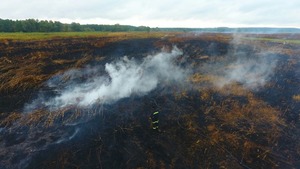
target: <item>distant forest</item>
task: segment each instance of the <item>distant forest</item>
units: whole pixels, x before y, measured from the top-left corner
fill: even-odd
[[[250,33],[261,34],[284,33],[300,33],[300,29],[296,28],[275,28],[261,27],[239,28],[218,27],[214,28],[161,28],[155,27],[157,28],[152,28],[145,26],[135,26],[115,24],[116,25],[109,25],[87,24],[82,25],[74,22],[70,24],[61,23],[57,21],[39,20],[33,19],[19,20],[1,19],[0,17],[0,32],[86,32],[90,31],[107,32],[129,32],[134,31],[149,32],[164,31],[189,32],[202,33],[200,32],[207,33]]]
[[[117,32],[138,31],[150,31],[150,27],[142,26],[137,27],[128,25],[121,25],[117,24],[113,25],[101,25],[91,24],[83,25],[74,22],[70,24],[67,24],[56,21],[40,20],[33,19],[19,20],[0,19],[0,32],[77,32],[98,31]]]

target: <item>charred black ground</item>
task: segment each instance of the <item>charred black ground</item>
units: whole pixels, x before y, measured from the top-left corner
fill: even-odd
[[[0,43],[0,96],[1,100],[0,105],[1,120],[0,153],[1,168],[136,168],[300,168],[300,124],[299,120],[300,98],[300,66],[299,43],[275,42],[252,39],[256,38],[279,38],[290,37],[290,35],[247,35],[239,36],[228,34],[169,34],[160,38],[140,38],[136,39],[126,38],[79,38],[59,39],[28,42],[6,40]],[[23,106],[38,96],[41,92],[50,96],[54,94],[46,87],[45,82],[53,76],[71,69],[79,69],[88,65],[101,66],[125,55],[139,59],[159,51],[163,48],[168,51],[175,45],[183,52],[181,59],[187,59],[182,66],[192,68],[193,72],[187,80],[190,84],[183,87],[172,84],[158,88],[144,96],[135,95],[129,98],[124,98],[111,105],[96,104],[87,109],[72,107],[54,112],[42,108],[24,115]],[[232,82],[217,88],[216,83],[223,79],[222,73],[230,68],[229,64],[241,58],[252,60],[259,59],[261,53],[267,51],[266,57],[272,56],[277,63],[267,83],[257,89],[249,89],[239,82]],[[152,103],[156,101],[160,115],[160,132],[156,132],[151,129],[149,118],[153,112]],[[294,34],[293,38],[300,36]]]

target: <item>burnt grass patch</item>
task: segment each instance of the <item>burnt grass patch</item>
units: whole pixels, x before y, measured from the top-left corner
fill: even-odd
[[[247,40],[241,38],[237,39],[232,34],[177,34],[169,35],[158,38],[127,39],[114,37],[96,38],[76,38],[45,40],[26,42],[14,41],[0,43],[0,115],[1,119],[0,128],[0,168],[126,168],[300,168],[300,148],[299,139],[300,131],[299,114],[300,102],[294,97],[300,94],[299,87],[300,82],[299,73],[300,63],[298,49],[299,45]],[[42,107],[29,113],[23,113],[24,105],[42,94],[50,97],[57,94],[45,85],[46,81],[68,70],[85,68],[87,65],[103,67],[104,65],[126,55],[138,59],[157,52],[164,48],[167,52],[173,46],[177,46],[183,53],[182,59],[188,61],[184,66],[193,70],[187,86],[170,85],[158,88],[144,96],[134,96],[122,99],[110,105],[97,104],[85,109],[70,107],[60,110],[50,111]],[[220,88],[217,84],[225,80],[222,73],[231,68],[230,63],[242,58],[247,59],[260,58],[259,54],[266,51],[276,56],[277,64],[266,84],[258,89],[247,88],[240,82],[231,82]],[[153,102],[160,112],[159,121],[159,132],[153,130],[149,118],[154,111]],[[81,77],[83,81],[89,77]]]

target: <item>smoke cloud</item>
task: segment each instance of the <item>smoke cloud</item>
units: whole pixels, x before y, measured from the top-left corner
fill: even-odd
[[[264,54],[260,54],[256,57],[245,59],[247,58],[242,58],[228,65],[224,74],[224,78],[221,80],[216,84],[218,87],[222,87],[233,82],[237,82],[242,84],[245,87],[252,90],[256,90],[265,85],[271,78],[274,73],[274,69],[276,68],[277,62],[276,56],[271,54],[265,53]]]
[[[70,106],[87,107],[96,103],[109,104],[116,102],[120,99],[129,97],[135,95],[141,96],[148,93],[161,85],[161,86],[173,83],[179,83],[184,82],[189,73],[189,71],[181,67],[177,60],[182,55],[182,51],[175,47],[169,52],[163,51],[154,55],[149,55],[141,60],[138,60],[134,58],[129,59],[126,55],[118,60],[111,63],[106,63],[105,66],[104,71],[96,67],[93,68],[89,67],[85,69],[77,70],[71,70],[61,75],[54,77],[47,82],[47,86],[57,93],[55,97],[47,99],[42,95],[32,103],[27,105],[25,109],[27,111],[39,108],[41,105],[52,110],[63,108]]]

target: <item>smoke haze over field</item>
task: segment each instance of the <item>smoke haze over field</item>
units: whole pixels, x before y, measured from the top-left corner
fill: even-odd
[[[217,86],[222,87],[233,82],[238,82],[242,84],[245,88],[256,90],[265,85],[270,79],[274,72],[275,66],[276,68],[277,62],[276,57],[271,54],[262,54],[258,57],[245,59],[246,58],[240,59],[239,59],[235,62],[228,65],[224,75],[224,79],[218,82]]]
[[[157,54],[148,56],[139,61],[133,58],[130,59],[125,56],[118,60],[111,63],[105,63],[105,71],[107,75],[99,74],[100,70],[97,68],[88,68],[80,70],[71,70],[63,74],[53,78],[48,81],[48,86],[58,91],[59,94],[53,98],[47,99],[40,97],[26,106],[25,111],[30,111],[37,108],[42,105],[53,110],[67,107],[68,106],[72,106],[87,107],[96,103],[108,104],[113,103],[123,98],[129,97],[133,95],[144,95],[153,90],[160,85],[165,85],[171,83],[180,83],[184,82],[190,71],[180,67],[176,62],[175,64],[177,58],[183,54],[177,47],[174,47],[171,52],[167,52],[163,51]],[[82,82],[75,80],[77,76],[88,77],[88,79]],[[63,82],[66,78],[68,82]],[[60,86],[62,82],[65,86]]]
[[[182,67],[180,63],[176,63],[176,59],[184,53],[175,46],[170,52],[163,51],[154,55],[149,55],[141,60],[125,56],[103,66],[87,67],[83,69],[70,70],[62,74],[53,77],[47,82],[47,86],[52,90],[56,92],[55,96],[49,97],[40,93],[37,99],[25,106],[25,112],[30,112],[37,109],[45,107],[52,111],[72,106],[83,108],[87,108],[95,103],[106,104],[114,103],[120,99],[135,96],[142,96],[147,94],[159,86],[162,87],[169,84],[183,84],[191,72],[191,69]],[[221,88],[226,85],[236,82],[251,90],[256,90],[262,87],[269,81],[273,74],[277,63],[276,55],[266,52],[262,52],[254,56],[249,56],[245,53],[234,50],[227,54],[229,58],[237,58],[229,63],[206,63],[199,69],[205,69],[212,72],[221,68],[225,70],[221,73],[217,73],[221,78],[215,82],[215,86]],[[235,42],[239,41],[239,36]]]

